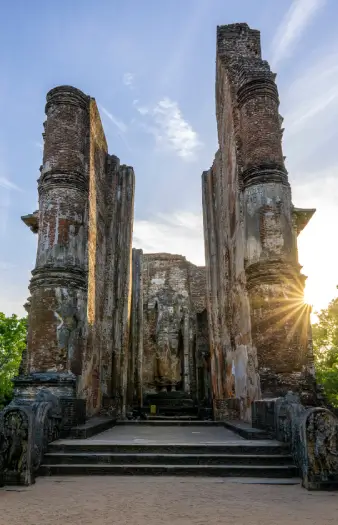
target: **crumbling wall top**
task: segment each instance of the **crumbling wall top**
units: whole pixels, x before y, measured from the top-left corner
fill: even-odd
[[[220,57],[231,57],[235,55],[260,58],[261,56],[261,52],[260,31],[252,29],[245,23],[236,23],[227,25],[217,26],[217,55]]]
[[[51,105],[60,104],[65,104],[74,105],[80,107],[89,111],[89,105],[90,97],[82,92],[82,91],[72,86],[64,85],[55,87],[48,92],[46,97],[47,101],[45,110],[46,114]]]
[[[187,261],[186,257],[178,254],[173,254],[167,253],[161,252],[163,253],[145,253],[144,256],[145,259],[151,261],[157,260],[178,261]]]

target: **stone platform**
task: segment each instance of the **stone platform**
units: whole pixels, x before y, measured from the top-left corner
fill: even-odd
[[[219,426],[210,426],[209,422],[186,426],[182,425],[173,426],[160,424],[155,429],[152,421],[149,425],[145,424],[141,424],[129,425],[131,423],[121,424],[91,437],[92,441],[104,441],[124,443],[129,442],[146,442],[150,444],[165,443],[170,444],[217,443],[221,443],[229,441],[237,441],[243,439],[232,431]]]
[[[247,440],[225,428],[202,423],[198,425],[183,426],[126,425],[121,424],[87,439],[63,439],[51,443],[40,470],[40,475],[125,475],[170,476],[235,477],[293,479],[293,483],[299,483],[298,470],[294,465],[287,445],[273,440]]]

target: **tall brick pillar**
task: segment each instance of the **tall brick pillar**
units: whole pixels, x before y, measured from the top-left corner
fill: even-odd
[[[275,76],[270,70],[268,63],[262,60],[253,45],[252,52],[238,59],[237,80],[237,106],[239,121],[241,180],[243,195],[245,241],[245,269],[251,310],[252,340],[257,352],[258,364],[263,397],[279,395],[290,390],[297,390],[307,355],[306,344],[308,329],[308,314],[303,302],[304,278],[301,274],[295,247],[291,195],[291,191],[285,167],[281,143],[282,135],[278,93],[275,81]],[[248,43],[248,34],[242,33],[237,40],[245,39]]]
[[[207,306],[210,341],[211,373],[215,417],[227,418],[234,407],[241,418],[250,421],[252,402],[260,398],[281,395],[289,390],[311,393],[314,382],[308,306],[304,305],[303,296],[305,277],[301,274],[297,251],[297,235],[305,227],[315,210],[298,209],[293,206],[290,187],[282,150],[282,119],[279,113],[279,99],[274,74],[261,56],[260,32],[243,23],[217,27],[216,85],[216,109],[219,149],[211,169],[203,173],[203,209],[207,278]],[[234,405],[232,395],[237,399]]]
[[[63,395],[75,396],[76,378],[81,372],[81,365],[86,327],[86,262],[88,198],[89,103],[90,99],[79,90],[68,86],[62,86],[51,90],[47,95],[44,152],[40,178],[38,182],[39,198],[38,227],[39,231],[36,264],[30,284],[31,300],[29,320],[27,369],[30,378],[16,380],[17,386],[31,385],[40,387],[48,385]]]

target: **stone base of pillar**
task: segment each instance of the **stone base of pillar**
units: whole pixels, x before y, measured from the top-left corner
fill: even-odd
[[[29,405],[35,402],[39,393],[47,390],[59,399],[62,411],[62,426],[61,437],[68,435],[70,429],[74,426],[85,423],[86,419],[86,403],[85,399],[78,399],[76,396],[76,377],[73,373],[51,372],[36,372],[28,375],[18,376],[13,380],[14,386],[14,397],[11,404],[16,405]]]
[[[46,388],[53,394],[58,397],[76,397],[76,376],[70,372],[35,372],[29,374],[16,377],[13,381],[14,385],[14,398],[18,397],[33,401],[38,393],[42,388]]]
[[[263,399],[271,399],[284,396],[290,391],[298,393],[304,405],[313,406],[317,405],[316,383],[314,375],[306,374],[302,371],[285,373],[277,373],[267,369],[259,370],[262,396]]]
[[[240,419],[240,398],[228,398],[226,399],[213,399],[213,408],[214,420],[218,421],[229,420],[236,420]]]

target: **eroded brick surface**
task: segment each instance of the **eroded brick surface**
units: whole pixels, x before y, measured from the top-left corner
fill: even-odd
[[[34,215],[34,231],[38,231],[38,247],[36,264],[30,286],[32,296],[30,300],[28,346],[25,372],[71,372],[77,376],[77,396],[86,400],[88,417],[101,409],[103,397],[118,399],[121,411],[125,410],[126,399],[131,290],[131,249],[133,220],[134,174],[132,167],[120,166],[119,158],[108,155],[107,144],[95,100],[70,86],[60,86],[50,91],[47,96],[43,164],[39,181],[39,213]]]
[[[208,352],[208,338],[205,305],[205,268],[193,265],[182,256],[163,253],[159,254],[143,254],[135,250],[134,257],[138,257],[138,276],[135,275],[133,283],[141,296],[133,294],[134,302],[139,301],[143,311],[140,321],[140,310],[133,306],[133,314],[139,319],[131,322],[137,332],[132,335],[136,345],[141,343],[141,350],[135,350],[136,361],[141,359],[141,363],[136,368],[143,394],[161,391],[180,390],[194,397],[202,397],[202,385],[198,385],[200,369],[204,370],[206,356]]]
[[[202,175],[207,279],[207,298],[210,338],[213,399],[220,400],[231,396],[232,366],[235,371],[235,394],[241,401],[241,416],[249,420],[251,402],[261,396],[277,396],[291,389],[307,389],[306,374],[311,372],[311,350],[309,346],[309,312],[303,303],[304,278],[300,272],[297,251],[297,229],[295,225],[295,214],[281,144],[282,135],[281,118],[278,112],[279,101],[275,78],[267,62],[261,59],[260,33],[244,24],[217,27],[216,90],[216,109],[219,145],[212,168]]]

